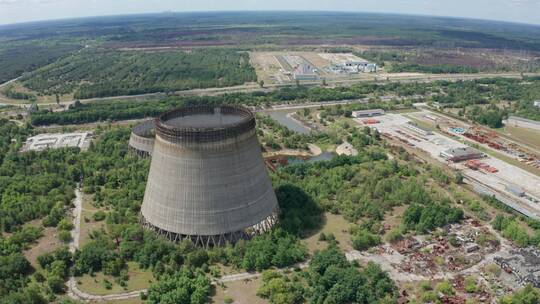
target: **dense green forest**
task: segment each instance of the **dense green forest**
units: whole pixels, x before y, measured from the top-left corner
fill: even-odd
[[[250,241],[241,241],[235,245],[208,251],[193,246],[189,241],[178,244],[173,244],[140,227],[138,217],[144,191],[149,162],[131,155],[127,152],[127,142],[130,132],[128,128],[97,130],[100,139],[86,152],[80,152],[76,149],[47,150],[39,153],[32,152],[18,153],[19,144],[12,143],[12,139],[22,139],[29,131],[2,120],[0,142],[4,157],[0,171],[1,176],[0,191],[2,195],[0,214],[4,231],[13,232],[10,236],[0,236],[0,267],[3,271],[0,289],[0,303],[43,303],[53,299],[65,290],[64,282],[70,272],[79,275],[101,271],[116,277],[120,285],[129,278],[127,261],[135,261],[143,268],[151,268],[157,277],[163,275],[164,279],[150,289],[149,300],[156,299],[153,290],[166,289],[168,277],[174,274],[179,267],[185,267],[186,275],[192,271],[208,272],[211,265],[221,263],[242,269],[264,269],[274,266],[283,267],[305,260],[307,253],[306,248],[300,243],[297,235],[308,228],[307,224],[289,220],[285,214],[282,221],[289,224],[284,228],[278,227],[271,233],[259,236]],[[106,214],[106,229],[92,232],[92,239],[72,256],[61,248],[52,253],[45,253],[37,258],[42,270],[33,269],[22,254],[22,250],[28,247],[41,236],[41,226],[56,226],[59,232],[73,228],[66,218],[66,210],[73,196],[74,183],[82,180],[83,192],[93,195],[95,205],[110,209]],[[283,210],[298,214],[312,202],[304,195],[304,202],[298,188],[285,187],[276,189]],[[203,284],[197,280],[196,287],[193,292],[188,285],[182,286],[186,292],[198,294],[203,304],[207,296],[208,283]],[[41,223],[24,228],[20,225],[35,219],[42,219]],[[165,303],[167,295],[158,293]]]
[[[99,97],[140,94],[158,92],[165,92],[212,87],[226,87],[256,81],[256,75],[249,62],[248,54],[229,49],[196,49],[188,51],[158,51],[154,52],[132,51],[120,51],[96,49],[86,49],[47,66],[27,74],[21,80],[24,86],[36,91],[40,94],[47,95],[75,93],[75,98],[85,99]]]
[[[129,100],[102,101],[98,103],[78,104],[71,106],[69,110],[61,113],[42,110],[32,115],[31,120],[33,125],[88,123],[98,121],[130,119],[148,117],[153,117],[171,108],[183,105],[208,104],[239,104],[249,106],[257,106],[278,103],[293,103],[356,99],[365,97],[370,93],[381,95],[388,94],[396,94],[400,96],[409,96],[417,92],[425,93],[427,89],[417,84],[396,84],[380,85],[368,83],[361,83],[350,87],[325,88],[315,87],[311,88],[303,87],[285,88],[271,92],[233,93],[215,96],[198,97],[194,96],[182,97],[174,96],[137,102]],[[387,104],[385,108],[392,109],[397,108],[399,105]]]
[[[432,49],[428,50],[409,50],[405,49],[399,50],[377,50],[375,49],[358,52],[352,52],[357,56],[376,63],[388,72],[400,73],[401,72],[410,72],[434,74],[457,74],[455,73],[467,74],[492,71],[506,71],[511,70],[528,71],[532,72],[538,70],[538,65],[534,63],[524,64],[520,64],[519,62],[509,61],[502,64],[486,58],[477,57],[476,54],[470,54],[464,55],[454,51]]]
[[[130,128],[100,127],[95,131],[97,139],[86,152],[70,149],[23,153],[17,152],[22,140],[32,130],[4,121],[0,130],[0,148],[4,156],[1,168],[11,168],[1,172],[8,182],[0,183],[0,189],[12,198],[43,194],[28,194],[29,189],[45,189],[51,183],[64,183],[67,188],[61,191],[61,198],[55,190],[47,192],[48,201],[56,202],[47,212],[31,212],[29,216],[7,226],[13,234],[0,237],[2,279],[0,286],[0,303],[43,303],[55,299],[66,290],[64,283],[70,273],[78,275],[102,272],[115,277],[115,284],[123,286],[129,278],[129,262],[136,262],[141,268],[151,270],[157,279],[143,297],[150,303],[173,303],[190,299],[190,303],[205,303],[210,293],[209,276],[219,275],[218,263],[238,269],[261,271],[273,267],[285,267],[306,260],[308,252],[301,239],[319,229],[326,211],[341,214],[353,223],[350,232],[353,248],[365,250],[380,243],[384,231],[381,224],[387,212],[397,206],[407,206],[398,234],[425,233],[463,218],[463,211],[455,206],[445,192],[436,190],[449,184],[451,179],[440,171],[424,166],[414,167],[405,151],[398,152],[394,160],[387,159],[387,150],[378,133],[367,128],[363,130],[348,128],[350,135],[346,139],[360,151],[356,157],[340,156],[329,161],[291,165],[271,175],[281,209],[280,222],[271,232],[237,244],[209,250],[194,247],[189,241],[173,244],[140,227],[138,217],[150,161],[135,157],[127,151]],[[259,293],[261,297],[293,299],[319,304],[341,299],[363,303],[395,301],[396,291],[394,284],[378,266],[371,264],[360,268],[348,262],[329,237],[329,249],[314,254],[307,269],[297,278],[293,275],[267,275]],[[21,252],[41,236],[42,226],[56,226],[58,230],[71,229],[65,219],[74,184],[81,181],[84,192],[92,197],[94,206],[102,209],[105,217],[105,228],[91,232],[91,240],[73,255],[61,247],[38,257],[39,269],[34,269]],[[501,229],[506,237],[520,239],[510,221],[497,218],[494,222],[495,229]],[[27,171],[32,179],[26,188],[8,178]],[[42,219],[41,225],[20,226],[33,219]],[[271,281],[288,286],[286,291],[274,289]],[[3,201],[0,206],[12,206],[12,200]],[[282,133],[283,138],[293,137],[293,133]],[[530,236],[526,244],[535,243]],[[36,205],[46,206],[45,202]]]
[[[540,119],[540,109],[533,106],[533,100],[540,99],[540,79],[532,78],[523,80],[515,79],[492,78],[478,80],[453,82],[441,81],[429,83],[389,83],[385,84],[369,83],[360,83],[347,87],[326,88],[322,87],[289,87],[269,92],[234,93],[215,96],[203,97],[190,96],[186,97],[172,96],[135,102],[128,100],[102,101],[98,103],[78,104],[71,106],[69,110],[64,112],[39,111],[31,116],[32,125],[57,124],[61,125],[93,122],[122,120],[149,117],[154,117],[160,113],[177,106],[200,104],[240,104],[250,106],[262,106],[271,104],[313,102],[357,99],[370,97],[371,103],[350,107],[349,111],[354,110],[379,107],[388,110],[411,107],[413,101],[408,97],[423,95],[425,101],[436,103],[441,107],[462,108],[465,114],[474,121],[494,127],[502,126],[502,119],[513,114],[536,120]],[[383,103],[376,97],[388,95],[402,98]],[[511,103],[507,108],[499,106],[502,101]],[[490,106],[490,111],[483,111],[478,106]]]
[[[172,244],[141,228],[138,223],[138,215],[144,191],[149,162],[128,154],[127,143],[130,132],[128,128],[97,128],[96,133],[98,139],[87,152],[80,152],[76,149],[49,150],[41,152],[18,153],[17,145],[12,142],[12,138],[24,137],[29,131],[6,122],[2,131],[2,147],[6,153],[2,168],[11,168],[3,172],[9,184],[2,183],[0,189],[11,195],[3,197],[1,206],[13,210],[13,202],[24,197],[30,189],[41,189],[38,195],[45,191],[48,199],[36,206],[49,206],[46,210],[33,211],[16,223],[7,222],[5,227],[16,233],[6,238],[2,237],[3,251],[7,256],[2,258],[0,267],[6,267],[4,284],[0,290],[4,304],[13,302],[34,303],[53,299],[65,290],[64,281],[71,271],[76,275],[99,272],[115,276],[119,285],[129,279],[127,261],[135,261],[143,268],[149,268],[160,279],[151,287],[147,296],[150,302],[166,302],[179,293],[188,293],[194,303],[203,303],[208,295],[208,284],[197,273],[209,273],[216,263],[228,265],[238,269],[263,270],[273,266],[280,267],[288,266],[306,259],[307,250],[299,238],[321,225],[323,208],[329,208],[320,197],[314,197],[311,187],[288,177],[290,171],[281,171],[272,177],[281,209],[280,224],[270,233],[256,237],[249,241],[240,241],[234,246],[205,250],[195,247],[189,242]],[[40,237],[40,227],[20,229],[20,225],[34,219],[43,219],[41,226],[56,226],[60,230],[66,229],[65,210],[73,194],[74,183],[82,180],[83,192],[92,195],[95,206],[106,208],[105,228],[91,233],[91,240],[72,256],[61,248],[51,253],[45,253],[37,259],[42,269],[33,269],[21,253],[21,248],[25,248]],[[339,157],[332,161],[313,165],[320,170],[346,170],[346,166],[366,164],[385,157],[382,151],[366,149],[358,158]],[[371,136],[358,134],[358,139],[351,139],[355,144],[361,141],[367,147],[372,143]],[[338,180],[332,189],[345,192],[348,182]],[[32,181],[9,178],[17,175],[22,170],[28,173]],[[372,296],[394,295],[392,287],[389,292]],[[58,186],[52,191],[47,188],[52,183]],[[179,281],[188,282],[180,287],[174,283]],[[5,221],[14,215],[3,213]],[[290,167],[293,171],[304,170],[300,167]],[[368,289],[358,286],[359,290],[369,293]],[[312,281],[313,289],[319,283]],[[67,188],[60,191],[63,183]]]
[[[42,236],[43,226],[57,227],[58,231],[64,231],[71,228],[69,223],[64,220],[66,211],[70,206],[73,197],[75,184],[80,178],[77,149],[64,149],[52,151],[20,153],[18,151],[24,140],[31,130],[19,127],[6,120],[0,120],[0,303],[45,303],[54,298],[54,294],[63,291],[71,256],[66,249],[59,249],[56,261],[37,274],[23,254],[23,250],[27,249]],[[22,226],[35,219],[43,219],[41,225]]]
[[[10,232],[18,229],[20,225],[32,220],[48,215],[54,216],[55,208],[64,208],[69,206],[74,194],[73,189],[80,176],[80,172],[75,164],[77,161],[75,149],[64,149],[48,152],[16,153],[29,130],[19,128],[5,120],[0,120],[0,232]],[[61,219],[51,219],[49,225],[56,226]]]
[[[434,74],[453,74],[460,73],[464,74],[473,73],[479,73],[478,69],[472,67],[461,65],[440,64],[434,65],[422,65],[414,63],[404,63],[400,64],[392,64],[388,72],[398,73],[403,72],[431,73]]]
[[[338,250],[335,243],[330,243],[328,248],[315,253],[307,270],[299,273],[285,274],[274,271],[265,271],[262,277],[263,283],[256,293],[262,297],[268,299],[271,304],[289,304],[314,303],[357,303],[361,304],[376,303],[390,303],[395,302],[397,295],[397,289],[395,285],[386,273],[382,271],[378,265],[369,262],[365,267],[359,267],[347,261],[344,254]]]
[[[67,39],[75,38],[101,41],[106,45],[112,47],[177,46],[240,45],[275,44],[279,45],[320,44],[340,45],[349,44],[403,46],[419,46],[515,49],[520,50],[540,50],[540,31],[537,26],[523,24],[453,18],[345,12],[199,12],[197,13],[171,13],[91,18],[30,24],[0,26],[0,38],[6,41],[17,40],[62,38]]]
[[[53,62],[58,59],[80,48],[80,46],[74,43],[51,42],[41,41],[30,41],[26,42],[0,43],[0,84],[19,77],[23,74]]]

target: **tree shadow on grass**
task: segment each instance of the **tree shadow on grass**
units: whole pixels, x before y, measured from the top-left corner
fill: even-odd
[[[317,205],[313,198],[302,189],[292,184],[285,184],[280,186],[275,190],[278,200],[280,208],[280,219],[279,226],[285,231],[302,238],[306,238],[315,234],[324,226],[326,219],[324,215],[324,211],[321,207]]]

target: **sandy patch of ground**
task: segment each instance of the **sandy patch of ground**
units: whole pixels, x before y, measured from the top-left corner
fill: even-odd
[[[24,255],[28,261],[32,264],[33,267],[37,267],[38,263],[37,262],[37,257],[45,253],[50,252],[62,246],[62,242],[57,238],[56,228],[48,227],[43,230],[43,237],[37,240],[36,244],[32,245],[30,249],[25,251]]]
[[[256,295],[258,289],[262,282],[260,278],[243,281],[238,281],[225,283],[226,289],[219,286],[215,286],[214,294],[211,299],[210,303],[217,304],[221,304],[225,303],[225,298],[227,295],[233,299],[233,304],[266,304],[270,302],[266,300],[261,298]]]
[[[349,143],[348,142],[344,142],[336,148],[336,153],[339,155],[356,156],[358,155],[358,151]]]

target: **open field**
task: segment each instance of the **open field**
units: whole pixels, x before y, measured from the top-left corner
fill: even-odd
[[[539,151],[540,151],[540,132],[532,129],[510,126],[505,126],[504,128],[496,131],[504,136],[507,136],[519,142],[525,143],[527,145]]]
[[[129,280],[127,281],[127,285],[125,289],[116,283],[114,277],[106,275],[100,272],[95,274],[95,276],[86,275],[76,278],[79,289],[84,292],[97,295],[103,295],[140,290],[148,287],[151,282],[155,280],[150,270],[143,270],[139,268],[137,263],[133,262],[128,262],[128,269]],[[103,285],[104,280],[107,280],[112,283],[112,289],[106,289]]]
[[[211,297],[211,304],[224,304],[227,296],[233,299],[235,304],[268,304],[269,301],[261,298],[256,295],[258,289],[261,284],[261,278],[257,278],[255,279],[242,280],[231,282],[225,283],[225,289],[220,286],[215,286],[214,293]]]
[[[344,219],[342,215],[337,215],[329,213],[325,213],[325,222],[322,228],[315,234],[304,240],[310,252],[314,252],[316,250],[320,250],[326,248],[327,243],[319,240],[320,233],[324,233],[326,235],[333,234],[338,242],[339,246],[342,250],[347,251],[352,250],[351,236],[348,231],[353,224]]]
[[[90,237],[90,233],[95,230],[99,230],[105,227],[104,221],[97,222],[93,219],[93,215],[100,210],[92,205],[91,200],[92,202],[90,195],[83,194],[83,200],[81,213],[80,232],[79,247],[81,247],[88,243],[91,239]]]
[[[24,255],[29,262],[30,262],[33,267],[39,267],[37,261],[37,257],[47,252],[50,252],[64,245],[57,237],[57,229],[53,227],[46,227],[43,231],[43,236],[39,239],[38,239],[36,244],[32,245],[32,247],[28,250],[24,251]]]

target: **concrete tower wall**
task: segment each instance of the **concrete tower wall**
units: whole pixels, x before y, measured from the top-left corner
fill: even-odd
[[[265,167],[256,133],[253,114],[242,108],[224,107],[219,108],[207,107],[186,108],[165,114],[156,123],[156,137],[148,180],[142,208],[144,224],[173,238],[202,238],[202,243],[221,244],[221,239],[233,241],[248,234],[266,230],[274,223],[278,205],[270,180]],[[207,128],[178,127],[168,123],[180,117],[179,124],[190,120],[189,115],[200,115],[197,113],[206,113],[211,116],[200,116],[208,118],[221,115],[242,115],[235,122],[212,126]],[[219,123],[230,119],[226,117],[212,118]]]
[[[134,153],[142,157],[150,157],[152,153],[154,147],[155,137],[155,120],[148,120],[134,127],[130,136],[129,145],[130,150]]]

